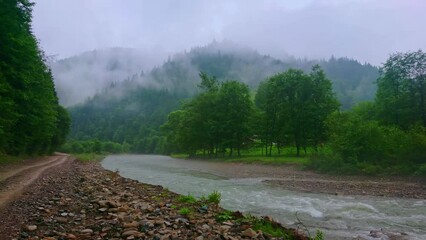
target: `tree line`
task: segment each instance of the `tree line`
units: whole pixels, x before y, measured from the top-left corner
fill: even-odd
[[[426,104],[425,100],[426,90],[426,54],[421,50],[409,52],[392,54],[380,69],[380,75],[377,81],[378,90],[374,101],[361,103],[356,106],[350,111],[336,112],[329,116],[326,122],[329,138],[327,148],[317,154],[311,164],[314,168],[325,171],[332,171],[337,168],[341,172],[351,172],[373,174],[383,173],[392,174],[408,174],[415,173],[421,175],[426,175],[426,127],[425,114]]]
[[[33,4],[26,0],[0,0],[0,19],[0,115],[0,153],[13,155],[28,154],[41,154],[51,152],[63,143],[69,130],[70,121],[67,111],[58,104],[58,99],[56,95],[51,70],[47,67],[43,52],[39,49],[37,41],[31,30],[31,13]]]
[[[160,90],[153,88],[142,87],[138,83],[128,80],[119,85],[112,85],[103,92],[89,99],[83,104],[77,105],[69,108],[72,120],[71,133],[69,137],[69,141],[63,146],[62,150],[68,152],[74,152],[78,153],[91,151],[100,144],[102,151],[114,153],[119,152],[150,153],[165,153],[165,139],[164,135],[160,130],[160,126],[164,123],[167,118],[167,114],[177,109],[181,100],[187,96],[169,92],[166,90]],[[108,148],[112,142],[114,147]]]
[[[290,69],[285,72],[277,74],[269,78],[260,85],[254,99],[246,84],[235,81],[219,82],[215,77],[211,77],[204,73],[200,73],[202,93],[185,103],[181,109],[169,114],[168,121],[162,127],[165,132],[171,151],[183,151],[193,155],[201,151],[204,155],[215,156],[224,156],[227,152],[231,157],[235,151],[239,156],[242,148],[248,148],[256,141],[260,141],[264,147],[266,155],[272,155],[272,147],[296,145],[298,156],[302,148],[317,147],[325,138],[325,132],[324,121],[330,113],[337,110],[339,105],[333,92],[331,82],[317,64],[308,75],[301,70]]]
[[[205,154],[217,156],[225,154],[225,150],[229,150],[229,154],[233,156],[234,150],[240,155],[240,151],[250,134],[249,121],[253,107],[248,86],[240,82],[234,81],[228,81],[220,83],[215,77],[211,77],[204,73],[200,73],[201,82],[200,88],[204,91],[183,105],[182,109],[173,112],[169,114],[167,122],[161,127],[167,134],[168,150],[178,152],[187,152],[191,154],[201,151]]]
[[[201,72],[201,93],[184,103],[180,109],[169,114],[167,121],[161,128],[165,133],[169,152],[183,152],[193,155],[204,155],[213,157],[240,155],[241,149],[248,149],[256,145],[262,146],[262,154],[269,156],[273,155],[272,150],[280,151],[284,147],[295,146],[298,156],[302,150],[306,153],[308,148],[312,150],[309,166],[322,171],[337,171],[342,173],[387,174],[426,174],[426,54],[420,50],[412,52],[392,54],[380,70],[380,75],[377,81],[378,90],[374,101],[360,103],[350,110],[342,110],[333,90],[331,81],[327,78],[321,67],[317,65],[308,73],[295,69],[291,69],[268,78],[260,84],[254,95],[244,83],[233,81],[220,82],[214,77]]]

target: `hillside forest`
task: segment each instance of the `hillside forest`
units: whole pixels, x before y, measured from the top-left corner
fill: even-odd
[[[101,93],[76,106],[69,108],[73,121],[70,140],[63,150],[71,152],[88,152],[93,151],[174,154],[186,153],[191,157],[208,158],[235,158],[253,155],[273,158],[279,156],[300,157],[307,158],[306,167],[325,172],[356,174],[424,174],[426,154],[425,105],[424,99],[426,54],[420,51],[392,54],[377,72],[377,77],[370,83],[377,86],[377,92],[371,97],[356,95],[354,103],[343,106],[342,100],[351,87],[349,82],[331,80],[321,64],[313,64],[309,70],[291,67],[260,80],[258,85],[250,78],[241,80],[243,73],[232,70],[222,72],[218,70],[237,64],[224,64],[208,54],[206,58],[212,61],[203,68],[197,68],[197,82],[185,77],[193,74],[193,68],[180,67],[182,56],[178,56],[176,60],[169,60],[141,78],[135,78],[112,84]],[[366,74],[371,67],[346,59],[331,59],[326,63],[341,66],[354,64]],[[365,79],[355,84],[357,90],[365,87]],[[225,55],[219,52],[213,55],[223,59]],[[351,71],[341,71],[345,74],[351,76]],[[230,77],[230,72],[235,73],[235,80]],[[201,64],[199,58],[192,63]],[[193,53],[186,53],[190,56],[200,56]],[[141,84],[141,79],[150,81]]]
[[[0,121],[0,155],[2,160],[4,155],[35,155],[51,153],[64,142],[69,131],[70,119],[66,110],[58,104],[58,99],[55,90],[52,74],[46,63],[45,56],[38,46],[37,41],[32,32],[31,25],[31,11],[33,4],[26,1],[19,1],[20,5],[15,1],[1,1],[0,16]]]
[[[215,42],[203,47],[197,47],[169,58],[162,64],[151,69],[142,69],[149,61],[137,64],[144,57],[127,49],[99,50],[54,62],[49,61],[40,48],[31,28],[32,2],[24,1],[1,1],[0,18],[0,156],[43,155],[57,150],[72,153],[135,153],[184,154],[189,157],[223,159],[253,156],[257,159],[294,158],[303,160],[304,166],[318,171],[351,174],[426,175],[426,54],[421,50],[393,54],[379,67],[347,58],[336,58],[313,60],[292,58],[277,59],[228,41]],[[86,80],[88,86],[101,81],[103,87],[99,90],[81,88],[81,95],[66,90],[71,78],[75,87]],[[84,78],[91,69],[82,65],[94,66],[92,70],[101,71]],[[59,104],[59,99],[65,105],[67,110]]]

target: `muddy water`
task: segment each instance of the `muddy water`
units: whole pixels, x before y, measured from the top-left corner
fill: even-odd
[[[351,239],[355,236],[365,236],[373,229],[385,229],[393,232],[406,233],[409,239],[426,239],[426,200],[421,200],[377,197],[359,196],[337,196],[326,194],[307,193],[285,190],[277,186],[263,184],[264,177],[248,178],[228,178],[229,174],[221,174],[220,167],[227,170],[223,172],[239,171],[238,167],[225,163],[217,163],[213,165],[209,162],[174,159],[166,156],[146,155],[118,155],[107,157],[102,163],[103,167],[110,170],[119,170],[120,175],[146,183],[164,186],[173,191],[182,194],[190,194],[198,196],[206,195],[217,189],[222,193],[222,206],[229,209],[241,211],[257,215],[268,215],[288,226],[305,228],[297,223],[301,221],[314,234],[316,228],[325,233],[327,239]],[[230,165],[236,169],[229,169]]]

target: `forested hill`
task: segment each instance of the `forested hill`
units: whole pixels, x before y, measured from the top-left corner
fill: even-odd
[[[253,50],[226,41],[224,42],[214,42],[207,46],[194,48],[190,52],[179,54],[165,62],[161,67],[155,68],[146,76],[142,77],[141,82],[155,84],[161,88],[165,87],[173,91],[194,93],[200,80],[197,74],[201,71],[218,78],[218,80],[236,80],[248,84],[250,88],[254,89],[266,78],[280,72],[293,68],[309,71],[313,65],[319,64],[324,70],[327,76],[332,80],[335,92],[344,109],[348,109],[360,101],[369,100],[373,100],[376,90],[375,82],[378,76],[378,69],[372,65],[359,63],[355,60],[346,58],[335,58],[333,57],[328,60],[313,60],[290,58],[283,60],[279,60],[268,56],[262,55]]]
[[[188,52],[178,54],[164,62],[160,67],[156,67],[145,73],[141,71],[117,82],[109,82],[108,86],[81,104],[69,108],[72,118],[72,125],[71,138],[77,140],[88,140],[97,139],[103,142],[119,143],[128,151],[152,153],[163,151],[165,139],[159,128],[166,120],[169,113],[179,107],[181,101],[198,93],[200,81],[199,73],[204,72],[211,76],[215,76],[219,81],[234,80],[246,83],[254,92],[261,82],[275,74],[291,68],[297,68],[309,72],[314,64],[319,64],[333,82],[334,89],[343,107],[347,109],[353,106],[356,102],[373,99],[376,87],[374,83],[378,76],[377,68],[367,64],[363,65],[354,60],[344,58],[324,60],[304,60],[291,58],[284,60],[278,60],[268,56],[262,55],[253,50],[228,42],[214,42],[207,46],[195,48]],[[76,144],[73,151],[81,151],[86,147]],[[72,61],[67,60],[68,68],[72,69]],[[85,91],[83,86],[80,91]]]
[[[165,139],[159,128],[166,120],[169,113],[180,106],[180,101],[186,97],[180,94],[170,92],[167,90],[160,90],[153,88],[144,88],[134,81],[127,80],[118,85],[112,85],[101,94],[98,94],[82,104],[69,108],[70,113],[72,117],[72,122],[71,139],[78,140],[82,142],[73,142],[72,140],[68,146],[73,148],[64,150],[75,152],[93,151],[93,139],[105,143],[105,151],[112,152],[117,152],[126,151],[145,153],[164,153]],[[89,144],[85,146],[80,143]]]
[[[149,70],[156,64],[160,63],[162,59],[152,54],[135,49],[125,48],[109,48],[86,52],[75,56],[56,61],[51,61],[49,64],[52,70],[61,104],[66,106],[70,106],[83,101],[99,92],[112,83],[123,80],[135,74],[139,75],[141,72]]]
[[[114,82],[118,83],[126,80],[134,80],[145,86],[150,86],[160,89],[167,89],[174,92],[193,94],[197,92],[199,80],[198,73],[202,71],[221,80],[236,80],[248,84],[250,88],[254,89],[266,78],[276,73],[285,71],[290,68],[297,68],[308,72],[314,64],[318,64],[323,68],[328,77],[332,80],[334,89],[344,109],[348,109],[357,102],[365,100],[373,100],[376,89],[375,82],[378,76],[377,68],[368,64],[362,64],[353,59],[333,57],[327,60],[313,60],[290,58],[279,60],[272,57],[263,55],[253,50],[230,42],[214,42],[206,46],[194,48],[188,52],[177,54],[167,60],[162,64],[150,70],[152,66],[158,65],[159,60],[152,57],[152,55],[143,53],[134,49],[117,48],[92,51],[70,58],[51,63],[60,101],[67,106],[83,102],[89,97],[94,95]]]
[[[51,152],[64,142],[69,129],[69,117],[65,109],[59,105],[51,73],[44,61],[44,54],[39,48],[31,28],[31,13],[33,4],[27,1],[0,1],[0,100],[0,163],[4,154],[16,155],[27,154],[42,154]]]

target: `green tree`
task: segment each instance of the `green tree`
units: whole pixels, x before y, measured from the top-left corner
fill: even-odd
[[[421,50],[413,52],[401,53],[392,54],[380,70],[380,76],[377,81],[378,88],[376,96],[376,103],[379,114],[378,115],[381,121],[386,124],[393,124],[406,129],[416,123],[420,123],[426,128],[426,54]]]
[[[0,11],[0,53],[0,103],[2,111],[0,113],[0,151],[12,154],[42,154],[53,150],[65,136],[69,123],[62,121],[63,112],[59,107],[54,87],[52,75],[45,63],[44,53],[38,48],[37,41],[31,31],[31,13],[33,4],[26,0],[2,0]],[[58,127],[65,128],[58,131]]]
[[[324,122],[328,115],[337,109],[339,105],[332,90],[332,85],[319,66],[314,66],[309,76],[301,70],[290,69],[287,71],[273,76],[260,85],[256,99],[256,104],[263,112],[262,122],[263,132],[263,137],[267,150],[269,144],[269,156],[274,142],[278,147],[285,144],[294,143],[297,149],[298,156],[302,147],[306,151],[306,146],[316,146],[325,140],[325,127]]]
[[[187,152],[191,154],[196,154],[198,150],[210,156],[224,155],[227,150],[229,150],[229,155],[233,155],[235,149],[240,156],[240,151],[249,134],[249,120],[252,113],[252,102],[250,98],[249,90],[246,85],[236,81],[228,81],[220,84],[216,79],[201,72],[200,76],[201,80],[200,88],[204,91],[183,105],[182,109],[169,114],[167,122],[161,127],[166,133],[169,146],[174,150]]]
[[[265,81],[260,84],[257,91],[255,98],[255,103],[257,107],[260,111],[258,111],[258,116],[256,120],[258,121],[256,128],[256,133],[261,139],[264,145],[266,155],[271,155],[272,153],[273,142],[277,140],[278,116],[279,103],[279,99],[275,95],[275,89],[273,85],[270,81]]]
[[[243,146],[242,145],[247,139],[251,135],[249,125],[250,116],[253,114],[252,101],[251,102],[248,86],[242,83],[235,81],[226,81],[221,86],[218,95],[218,101],[217,103],[219,119],[217,128],[219,128],[222,136],[221,138],[222,142],[221,145],[222,147],[230,150],[229,156],[233,156],[233,150],[236,149],[239,157],[240,155],[240,151]]]
[[[315,65],[312,69],[310,76],[312,83],[312,94],[310,99],[307,104],[307,110],[309,113],[308,123],[310,128],[310,136],[309,136],[312,146],[316,147],[320,144],[325,143],[327,139],[325,121],[330,114],[331,113],[337,110],[340,104],[337,100],[335,95],[332,89],[332,85],[331,81],[326,76],[324,72],[319,65]]]

